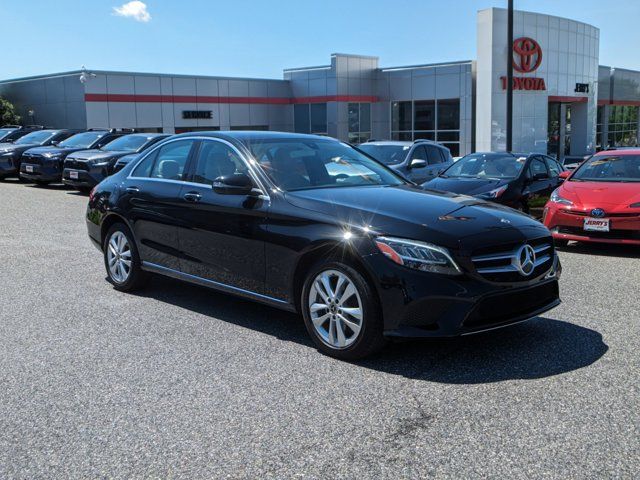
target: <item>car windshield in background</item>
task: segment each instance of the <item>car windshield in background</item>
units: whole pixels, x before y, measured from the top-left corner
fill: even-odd
[[[393,165],[401,163],[405,158],[410,147],[411,146],[395,145],[385,145],[363,144],[358,146],[358,148],[379,161],[387,165]]]
[[[570,181],[588,181],[611,182],[640,182],[640,155],[632,155],[595,156],[584,162],[574,173],[571,177]]]
[[[459,160],[440,176],[445,177],[491,178],[500,179],[516,178],[522,169],[527,157],[518,157],[506,154],[505,155],[485,154],[471,154],[464,157]]]
[[[386,168],[351,147],[335,141],[320,139],[316,140],[312,139],[282,138],[283,139],[263,140],[249,144],[250,150],[262,168],[278,187],[286,191],[321,188],[334,188],[338,187],[399,185],[406,183]]]
[[[85,132],[74,135],[63,141],[59,143],[59,147],[70,148],[89,148],[95,141],[104,136],[104,132]]]
[[[107,151],[130,151],[132,152],[137,150],[150,140],[151,138],[144,135],[126,135],[109,143],[102,148],[102,150]]]
[[[52,131],[45,131],[41,131],[33,132],[22,137],[15,141],[14,144],[18,145],[35,144],[40,144],[44,142],[54,135],[56,133]]]
[[[0,139],[4,137],[8,134],[14,131],[16,129],[7,128],[3,128],[5,129],[0,129]]]

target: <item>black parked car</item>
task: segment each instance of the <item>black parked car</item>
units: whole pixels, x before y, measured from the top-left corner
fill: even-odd
[[[20,173],[21,178],[43,185],[51,183],[58,183],[62,181],[63,164],[68,155],[81,150],[102,147],[121,136],[127,134],[114,130],[105,130],[97,129],[78,133],[52,146],[28,149],[23,155]]]
[[[6,143],[8,142],[12,142],[25,135],[34,131],[41,130],[45,127],[38,125],[30,125],[26,126],[14,125],[5,125],[0,128],[0,142]]]
[[[129,291],[142,286],[150,271],[262,302],[285,310],[301,312],[311,337],[322,351],[345,360],[363,357],[382,347],[389,336],[457,336],[495,328],[528,319],[559,305],[558,280],[561,268],[549,230],[528,216],[499,205],[449,193],[427,192],[347,144],[325,137],[287,133],[238,131],[179,134],[157,145],[98,185],[90,197],[86,219],[90,238],[103,253],[107,275],[117,290]]]
[[[383,163],[415,183],[422,183],[434,178],[441,171],[453,164],[453,159],[449,149],[438,143],[427,140],[417,140],[413,142],[403,141],[371,141],[361,144],[358,148],[377,160]]]
[[[83,150],[69,155],[64,163],[63,179],[64,183],[83,190],[92,188],[105,178],[115,172],[115,165],[118,159],[127,155],[140,153],[160,141],[170,136],[169,134],[149,133],[136,133],[119,138],[100,148]]]
[[[436,178],[424,184],[423,188],[470,195],[503,204],[529,214],[538,218],[542,217],[542,211],[551,194],[562,182],[558,175],[566,169],[553,158],[538,153],[524,154],[504,153],[476,153],[467,155],[456,162]]]
[[[25,135],[10,143],[0,143],[0,178],[5,178],[11,176],[19,176],[20,172],[22,157],[23,153],[32,148],[40,146],[47,146],[52,145],[65,139],[78,132],[78,130],[65,130],[43,129],[45,130],[34,131]]]

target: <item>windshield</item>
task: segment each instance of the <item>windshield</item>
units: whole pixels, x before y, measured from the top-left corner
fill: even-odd
[[[17,145],[34,144],[40,144],[46,141],[53,136],[57,132],[44,130],[30,133],[20,138],[13,143]]]
[[[85,132],[74,135],[63,141],[59,143],[59,147],[70,148],[89,148],[100,138],[104,136],[105,132]]]
[[[570,181],[588,181],[611,182],[640,182],[640,155],[604,155],[592,157],[579,166],[571,177]]]
[[[308,189],[359,186],[384,186],[405,184],[406,183],[385,167],[367,157],[351,147],[336,141],[320,139],[279,138],[271,140],[261,140],[248,145],[261,167],[277,186],[284,190],[289,191]]]
[[[479,154],[471,154],[462,158],[455,163],[440,176],[445,177],[457,177],[480,178],[503,179],[516,178],[522,169],[526,161],[526,157],[515,157],[511,155]]]
[[[387,165],[393,165],[401,163],[405,158],[410,147],[411,146],[395,145],[386,145],[364,144],[357,147],[377,160]]]
[[[10,128],[4,128],[0,129],[0,139],[2,139],[10,133],[14,131],[16,129]]]
[[[127,135],[116,139],[104,146],[101,150],[108,151],[130,151],[132,152],[137,150],[150,140],[152,138],[142,135]]]

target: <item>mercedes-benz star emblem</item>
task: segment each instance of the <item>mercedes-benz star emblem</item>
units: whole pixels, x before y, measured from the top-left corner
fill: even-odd
[[[596,208],[596,209],[591,210],[591,214],[593,217],[597,217],[600,218],[605,216],[605,212],[604,210],[600,208]]]
[[[529,276],[533,272],[535,268],[536,254],[534,249],[530,245],[526,244],[519,248],[515,255],[514,261],[514,265],[523,276]]]

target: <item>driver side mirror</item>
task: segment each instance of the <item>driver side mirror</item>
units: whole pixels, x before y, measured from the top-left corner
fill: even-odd
[[[570,176],[571,172],[569,171],[562,171],[564,172],[560,172],[560,175],[559,173],[558,177],[560,180],[564,180],[568,178]]]
[[[410,163],[409,167],[413,169],[414,168],[423,168],[427,166],[427,164],[426,160],[420,159],[413,159]]]
[[[254,186],[252,179],[247,175],[242,173],[238,174],[228,175],[217,177],[214,181],[212,185],[213,190],[218,194],[231,195],[251,195]]]

